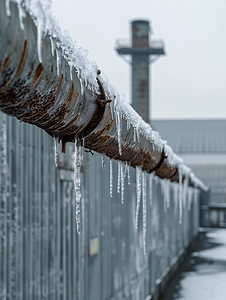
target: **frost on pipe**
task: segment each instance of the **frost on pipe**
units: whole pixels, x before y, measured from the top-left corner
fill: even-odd
[[[67,141],[72,141],[81,136],[84,130],[91,131],[99,122],[103,114],[104,108],[100,99],[101,95],[82,85],[78,72],[74,67],[71,68],[68,62],[62,55],[62,47],[58,46],[57,38],[42,34],[40,42],[38,37],[39,31],[33,20],[27,11],[24,16],[23,21],[23,27],[21,29],[18,5],[9,1],[10,14],[9,18],[6,13],[5,1],[0,1],[0,37],[1,41],[0,58],[0,109],[7,114],[17,117],[20,120],[37,126],[45,130],[52,136],[58,136],[62,141],[64,151],[64,146]],[[41,60],[40,62],[39,46],[37,43],[41,43]],[[53,42],[56,46],[52,52]],[[60,58],[60,68],[59,65],[59,56]]]
[[[147,139],[140,131],[137,123],[132,124],[131,120],[119,109],[120,98],[116,90],[112,94],[106,85],[106,81],[102,79],[97,67],[93,66],[92,74],[96,74],[91,84],[80,75],[80,70],[72,65],[70,60],[65,58],[65,45],[59,42],[57,37],[53,37],[46,33],[41,35],[41,42],[39,37],[40,33],[34,21],[28,12],[24,13],[23,22],[23,28],[20,27],[21,19],[19,15],[19,4],[9,2],[10,17],[7,15],[5,1],[1,1],[0,6],[1,15],[0,24],[0,37],[2,46],[0,50],[0,109],[7,114],[14,116],[20,120],[37,126],[43,129],[52,136],[57,136],[62,143],[62,151],[65,152],[66,142],[84,138],[84,147],[103,153],[112,158],[130,162],[130,166],[142,165],[144,170],[150,171],[155,168],[161,159],[161,151],[153,149],[151,137]],[[113,100],[116,109],[109,103]],[[82,53],[77,53],[79,58]],[[97,86],[93,84],[94,79]],[[114,102],[118,100],[118,105]]]
[[[159,178],[165,178],[179,182],[179,165],[184,179],[187,171],[182,162],[173,152],[160,137],[158,133],[152,130],[132,108],[117,90],[99,70],[95,62],[90,59],[87,51],[72,41],[68,34],[63,33],[52,17],[48,15],[48,1],[8,1],[0,1],[0,39],[1,43],[0,54],[0,110],[25,122],[38,126],[62,143],[62,152],[65,152],[66,143],[81,140],[84,147],[128,164],[133,167],[138,167],[149,173],[154,172]],[[189,184],[202,188],[206,188],[193,174],[189,172]],[[123,202],[124,184],[123,165],[120,165],[120,181],[122,202]],[[20,4],[26,5],[26,10]],[[47,10],[42,4],[47,4]]]

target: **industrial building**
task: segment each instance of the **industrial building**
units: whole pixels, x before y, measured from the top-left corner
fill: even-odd
[[[225,133],[226,125],[226,119],[201,119],[167,120],[157,120],[157,119],[152,122],[153,124],[159,132],[162,138],[168,141],[178,155],[183,159],[185,164],[189,166],[195,173],[211,190],[209,209],[214,211],[210,215],[210,225],[216,225],[218,219],[222,226],[225,226],[226,189],[226,137]]]

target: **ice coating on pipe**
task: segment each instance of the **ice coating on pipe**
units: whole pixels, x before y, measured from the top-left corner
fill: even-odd
[[[125,118],[127,126],[127,131],[132,125],[134,129],[134,141],[139,142],[140,136],[143,136],[152,143],[154,149],[161,151],[164,149],[167,157],[167,161],[170,166],[178,167],[179,165],[183,175],[189,172],[189,178],[193,183],[197,187],[207,191],[208,189],[201,181],[194,176],[184,164],[182,159],[174,153],[172,149],[167,145],[166,141],[162,140],[158,132],[154,131],[149,124],[145,123],[141,117],[134,110],[126,100],[125,95],[117,90],[109,81],[106,75],[101,71],[100,75],[98,71],[99,69],[96,63],[92,59],[86,49],[78,45],[71,37],[69,32],[61,29],[58,22],[51,11],[52,3],[50,0],[14,0],[18,6],[20,26],[23,30],[23,16],[26,11],[30,13],[37,28],[37,48],[38,58],[41,63],[42,59],[42,40],[45,35],[49,35],[51,41],[52,53],[57,52],[57,73],[59,77],[61,73],[61,57],[63,57],[67,62],[70,68],[70,76],[74,67],[81,83],[81,90],[83,91],[85,87],[89,88],[93,93],[100,93],[98,83],[96,79],[98,77],[104,89],[107,99],[112,99],[111,110],[114,115],[116,115],[117,120],[119,152],[122,153],[121,136],[121,120]],[[5,1],[6,12],[9,17],[10,15],[10,0]]]

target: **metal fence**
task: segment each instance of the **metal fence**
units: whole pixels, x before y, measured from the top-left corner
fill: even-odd
[[[198,211],[199,193],[197,189],[164,180],[145,174],[142,195],[147,194],[146,202],[140,203],[138,230],[135,225],[136,199],[136,169],[129,167],[130,183],[128,186],[128,171],[125,177],[124,204],[121,203],[121,192],[118,194],[118,161],[112,161],[113,171],[113,197],[110,197],[110,160],[98,154],[85,153],[81,170],[81,235],[76,232],[75,198],[73,178],[73,158],[74,144],[69,144],[65,155],[59,155],[57,168],[55,167],[54,140],[43,131],[33,126],[21,123],[15,119],[0,113],[0,177],[1,192],[0,197],[0,299],[33,299],[37,300],[50,299],[66,300],[77,299],[107,300],[114,299],[142,299],[154,293],[158,279],[165,274],[197,233],[198,225]],[[144,254],[144,239],[146,235],[146,254]],[[124,172],[127,168],[123,164]]]

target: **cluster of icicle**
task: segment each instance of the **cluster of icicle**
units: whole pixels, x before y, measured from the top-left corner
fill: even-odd
[[[181,170],[179,177],[179,184],[175,182],[172,182],[168,179],[161,179],[152,173],[147,173],[146,171],[142,171],[142,167],[137,165],[136,170],[136,201],[135,224],[136,229],[138,229],[139,217],[139,213],[141,202],[142,200],[143,228],[143,252],[145,256],[146,252],[147,212],[147,205],[150,205],[151,209],[153,206],[153,185],[154,181],[160,183],[162,192],[163,200],[163,209],[165,214],[170,207],[172,201],[174,208],[175,217],[178,216],[178,221],[180,226],[182,223],[184,210],[191,210],[192,201],[197,202],[198,188],[189,187],[189,172],[187,172],[185,177],[183,181]],[[124,199],[125,179],[127,176],[127,184],[130,185],[131,184],[130,175],[130,165],[126,162],[118,161],[117,188],[117,192],[121,197],[121,203],[124,204]],[[113,163],[110,158],[110,197],[113,197]],[[102,155],[102,167],[106,166],[105,165],[104,160],[104,155]],[[174,196],[171,201],[171,190]],[[149,194],[147,196],[147,190]]]
[[[38,30],[37,39],[37,44],[39,56],[39,60],[42,61],[41,52],[41,40],[42,35],[49,35],[52,43],[52,54],[57,56],[57,72],[60,76],[61,58],[62,57],[68,61],[71,72],[73,68],[77,70],[77,73],[80,79],[82,89],[87,86],[91,90],[99,93],[99,87],[96,80],[98,67],[96,63],[91,59],[87,50],[82,47],[79,47],[72,39],[68,31],[62,31],[56,19],[53,15],[51,10],[52,4],[51,0],[12,0],[18,4],[21,30],[24,28],[23,19],[25,16],[25,10],[29,12],[33,18]],[[134,141],[139,141],[141,135],[152,142],[153,147],[160,151],[164,150],[168,158],[168,164],[171,166],[180,166],[181,174],[186,176],[188,169],[183,163],[182,159],[175,155],[171,148],[161,138],[158,132],[154,131],[149,124],[145,123],[141,117],[139,116],[125,99],[124,94],[120,93],[109,81],[106,75],[102,72],[98,77],[105,91],[107,99],[112,99],[111,109],[117,125],[117,129],[119,149],[120,155],[122,150],[121,131],[121,120],[126,119],[128,131],[132,126],[134,130]],[[189,171],[189,176],[195,186],[205,190],[208,188]],[[10,0],[6,0],[6,13],[10,18]]]
[[[62,31],[51,11],[51,0],[14,0],[18,5],[21,29],[24,29],[23,19],[25,16],[25,11],[28,11],[32,17],[37,27],[37,49],[39,60],[42,63],[42,35],[49,35],[52,45],[52,55],[56,55],[57,59],[57,73],[60,77],[61,61],[62,56],[68,63],[72,75],[72,70],[76,69],[78,75],[81,83],[81,88],[87,87],[94,92],[99,93],[99,88],[96,79],[98,68],[95,62],[91,59],[87,50],[79,46],[72,39],[67,31]],[[151,126],[143,121],[142,119],[125,100],[124,94],[118,92],[116,88],[110,83],[105,75],[102,73],[98,77],[104,88],[107,98],[113,100],[111,104],[112,114],[114,116],[117,126],[117,131],[119,150],[120,156],[122,153],[121,128],[121,122],[123,118],[127,123],[127,130],[134,129],[134,141],[139,141],[141,135],[151,142],[154,148],[156,148],[160,151],[164,150],[168,158],[168,164],[173,167],[176,166],[179,170],[179,196],[180,218],[182,218],[182,195],[184,190],[182,187],[182,179],[184,175],[188,186],[189,177],[196,187],[207,190],[207,187],[199,180],[195,176],[183,163],[182,159],[175,155],[171,148],[162,140],[157,132],[152,130]],[[136,217],[136,226],[138,226],[138,219],[141,196],[142,193],[143,209],[143,221],[144,251],[145,253],[146,220],[146,180],[149,175],[149,194],[150,206],[152,203],[152,174],[148,175],[142,171],[142,166],[136,166],[136,173],[137,198]],[[76,140],[75,147],[74,181],[76,200],[76,214],[77,230],[80,234],[80,211],[81,189],[80,168],[81,168],[83,148],[80,143]],[[124,203],[124,179],[127,172],[128,184],[130,184],[129,164],[118,161],[118,181],[117,190],[121,195],[121,202]],[[163,181],[164,185],[166,209],[169,204],[169,195],[170,185],[169,181]],[[113,181],[112,162],[110,159],[110,196],[112,197]],[[6,0],[6,13],[10,18],[10,0]],[[57,166],[57,142],[55,139],[55,157]],[[104,164],[104,156],[103,158],[103,166]]]

